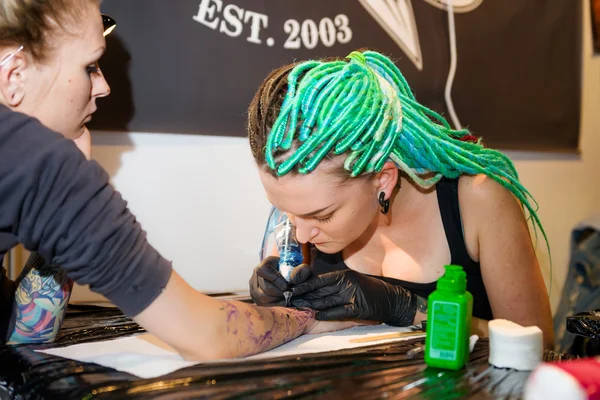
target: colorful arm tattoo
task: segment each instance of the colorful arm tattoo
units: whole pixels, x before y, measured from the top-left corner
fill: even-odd
[[[231,356],[245,356],[269,350],[294,339],[307,331],[310,322],[314,319],[315,313],[311,310],[302,310],[280,307],[254,307],[241,303],[235,303],[224,301],[221,309],[226,315],[227,326],[225,342],[230,343],[229,347]]]
[[[14,302],[16,317],[15,327],[9,340],[8,344],[25,343],[46,343],[54,340],[63,321],[73,286],[73,281],[67,278],[66,273],[58,267],[46,264],[44,259],[38,253],[32,253],[19,279]]]

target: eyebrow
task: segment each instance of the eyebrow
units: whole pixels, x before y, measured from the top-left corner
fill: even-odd
[[[96,50],[91,53],[91,55],[95,55],[101,51],[101,53],[99,54],[103,55],[106,50],[106,47],[104,46],[100,46],[100,47],[96,49]]]

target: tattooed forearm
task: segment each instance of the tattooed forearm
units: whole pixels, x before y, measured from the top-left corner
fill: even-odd
[[[54,340],[63,321],[73,286],[73,281],[67,278],[63,270],[45,265],[30,266],[24,271],[26,275],[21,279],[16,291],[14,305],[16,316],[16,322],[14,330],[8,343],[39,343],[50,342]],[[33,253],[32,258],[36,263],[35,257],[41,257]]]
[[[421,297],[422,296],[417,296],[417,311],[418,311],[424,314],[427,314],[428,308],[428,303],[427,298]]]
[[[271,349],[296,338],[306,331],[310,322],[314,321],[314,312],[310,310],[301,310],[279,307],[255,307],[242,303],[223,301],[221,310],[226,314],[226,342],[230,344],[229,356],[234,357],[251,355]]]

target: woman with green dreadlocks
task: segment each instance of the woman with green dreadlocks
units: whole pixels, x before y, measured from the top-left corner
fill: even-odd
[[[283,292],[292,290],[292,305],[317,309],[317,318],[323,320],[356,319],[381,321],[391,325],[406,326],[426,319],[427,299],[448,263],[462,265],[467,272],[468,289],[474,296],[473,333],[486,336],[488,319],[504,318],[526,326],[536,325],[543,329],[546,347],[553,347],[553,331],[549,301],[524,214],[525,209],[536,227],[546,236],[536,212],[536,203],[519,181],[514,164],[500,152],[486,148],[466,130],[453,130],[443,117],[418,103],[403,76],[390,59],[374,51],[355,52],[342,60],[307,61],[282,67],[272,72],[261,85],[249,108],[248,133],[251,146],[267,196],[276,208],[286,213],[296,227],[298,241],[311,246],[311,261],[294,269],[289,285],[277,271],[278,257],[267,257],[255,270],[250,282],[251,297],[260,305],[285,305]]]

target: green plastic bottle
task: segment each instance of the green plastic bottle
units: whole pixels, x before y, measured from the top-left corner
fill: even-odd
[[[461,266],[447,264],[445,273],[437,282],[437,288],[428,298],[428,315],[426,331],[425,361],[428,366],[453,370],[459,370],[465,365],[469,358],[469,341],[471,326],[473,299],[472,295],[466,290],[466,274]]]

